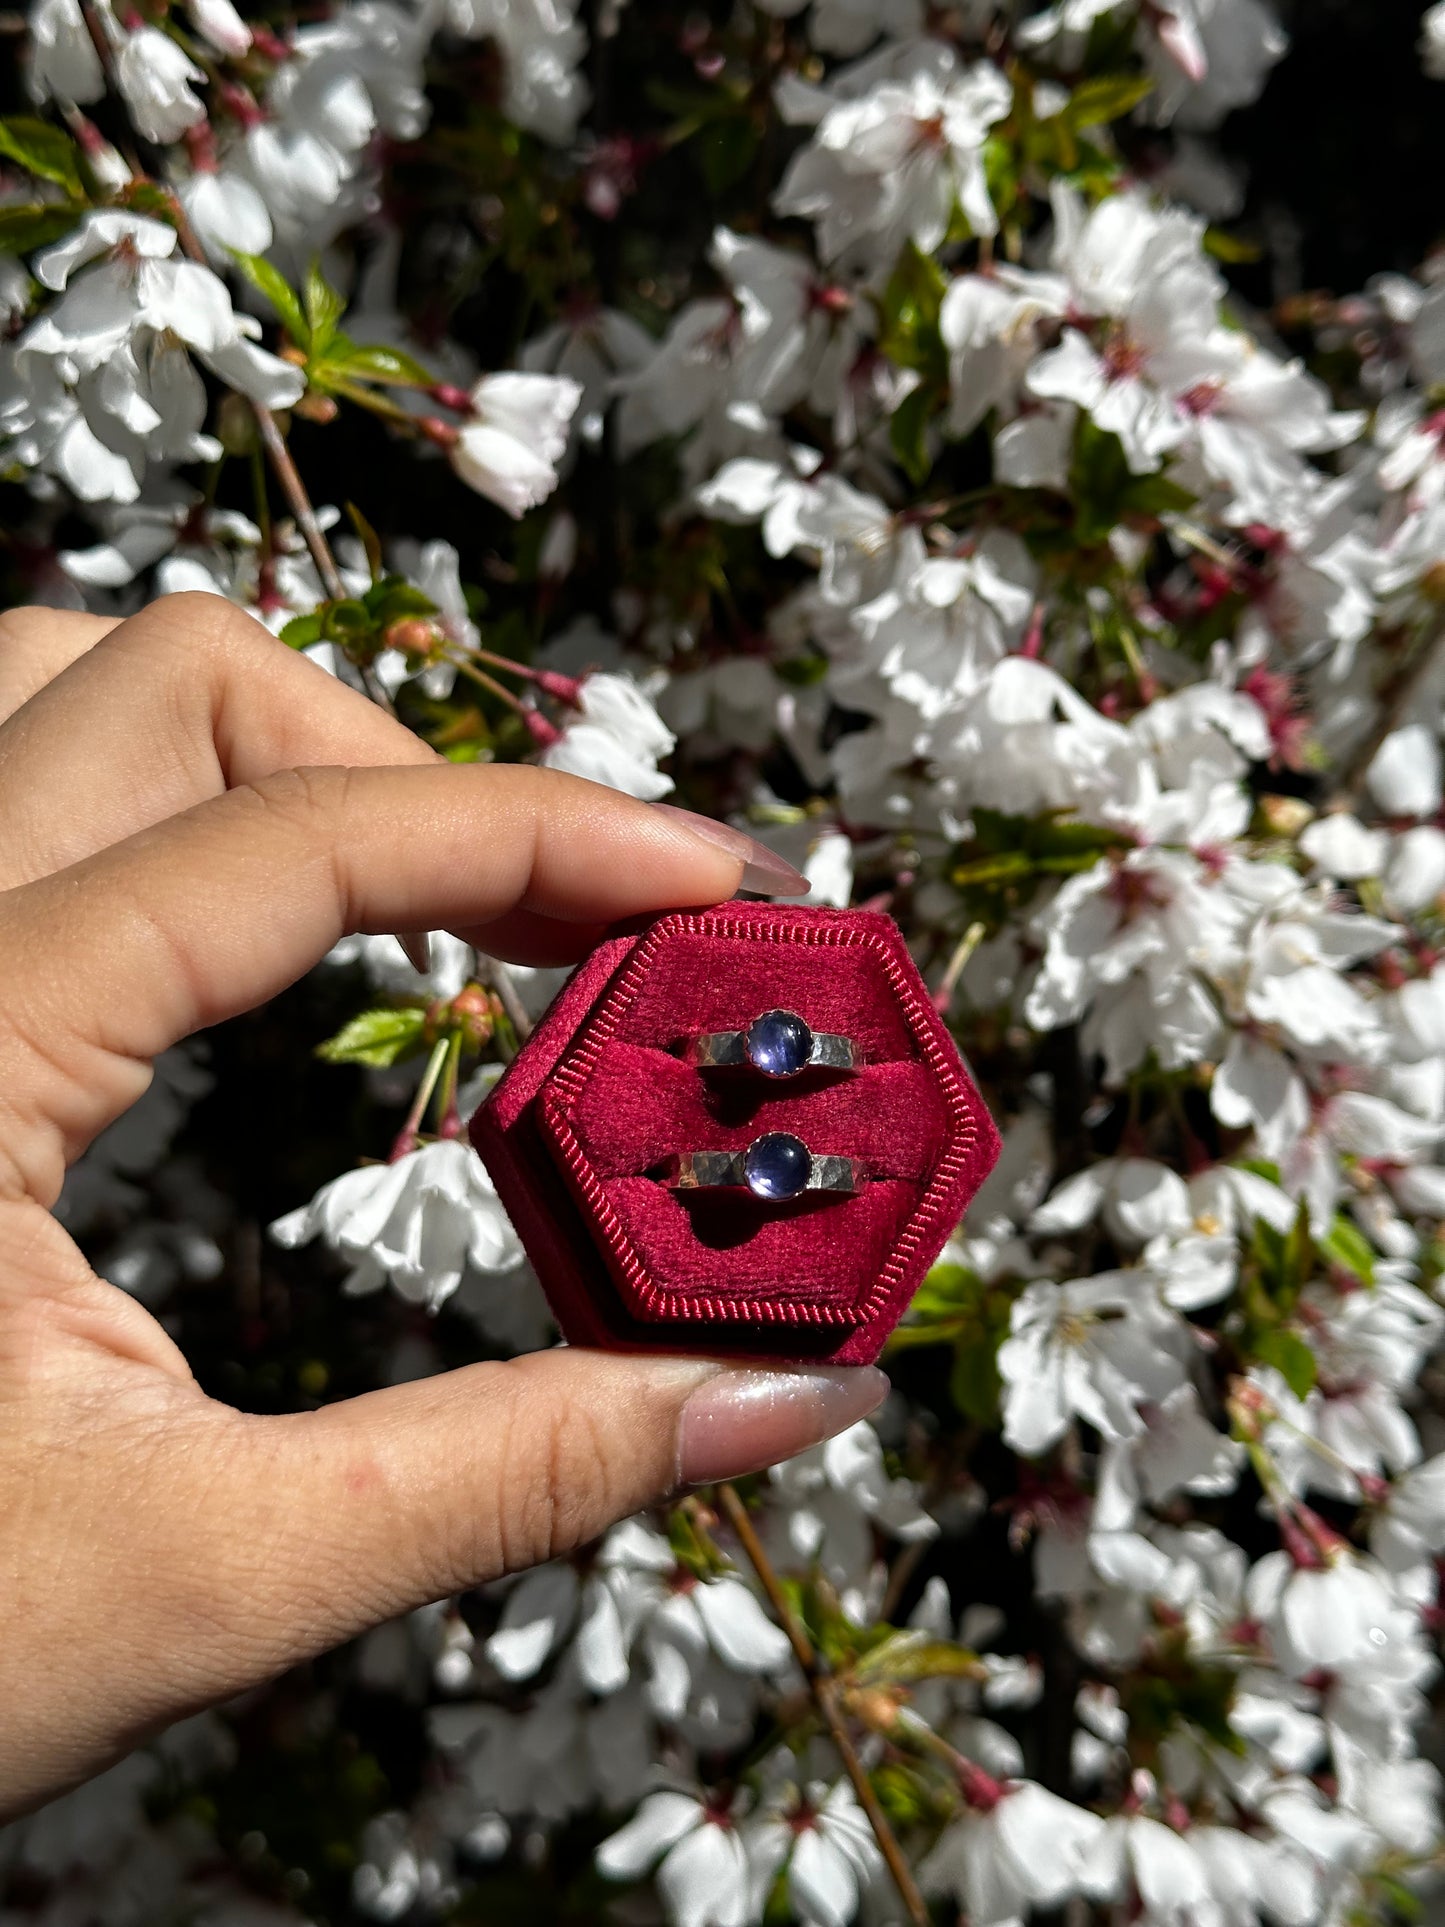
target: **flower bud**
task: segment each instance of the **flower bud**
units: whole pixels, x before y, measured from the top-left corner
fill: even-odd
[[[494,1034],[500,1007],[495,994],[474,982],[469,984],[447,1005],[447,1014],[452,1024],[460,1029],[465,1043],[474,1048],[479,1048],[489,1042]]]
[[[236,457],[248,455],[255,445],[256,435],[255,419],[250,406],[242,396],[229,390],[219,401],[216,418],[217,436],[227,454]]]
[[[1268,830],[1274,835],[1292,840],[1297,837],[1313,819],[1314,812],[1301,798],[1267,793],[1259,799],[1259,813]]]
[[[383,633],[386,646],[412,656],[428,656],[439,641],[439,632],[432,620],[421,616],[408,616],[393,621]]]

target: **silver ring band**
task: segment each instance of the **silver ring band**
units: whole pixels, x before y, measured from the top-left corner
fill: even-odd
[[[813,1067],[853,1072],[858,1066],[859,1055],[852,1039],[840,1034],[815,1031],[797,1013],[782,1008],[762,1012],[746,1029],[703,1033],[692,1039],[687,1052],[688,1061],[698,1066],[722,1068],[750,1068],[769,1078],[787,1079]]]
[[[743,1189],[765,1202],[780,1203],[809,1191],[853,1196],[868,1179],[860,1160],[836,1154],[813,1155],[793,1133],[771,1132],[758,1136],[742,1151],[703,1150],[672,1155],[664,1167],[664,1181],[675,1190]]]

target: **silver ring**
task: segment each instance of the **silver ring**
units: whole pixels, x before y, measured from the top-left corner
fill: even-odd
[[[789,1132],[761,1133],[742,1151],[703,1150],[673,1155],[664,1168],[665,1180],[672,1189],[744,1189],[765,1203],[786,1202],[810,1190],[848,1196],[857,1192],[867,1180],[861,1162],[843,1155],[813,1155],[802,1140]]]
[[[687,1055],[690,1062],[702,1066],[726,1068],[750,1067],[768,1078],[787,1079],[815,1067],[853,1072],[858,1063],[858,1053],[851,1039],[839,1034],[814,1031],[800,1015],[787,1009],[772,1009],[757,1015],[746,1029],[704,1033],[692,1039]]]

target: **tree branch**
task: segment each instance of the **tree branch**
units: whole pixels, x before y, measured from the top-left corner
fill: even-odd
[[[735,1486],[725,1482],[717,1488],[720,1504],[759,1578],[775,1614],[790,1643],[812,1697],[862,1807],[913,1927],[928,1927],[931,1915],[850,1737],[838,1704],[836,1683],[793,1610]]]
[[[478,973],[482,981],[495,991],[512,1026],[520,1046],[529,1037],[534,1027],[533,1022],[522,1000],[508,966],[499,959],[481,955],[478,959]]]
[[[329,599],[336,600],[345,596],[345,589],[325,535],[318,523],[315,511],[285,439],[270,409],[252,400],[250,404],[262,443]]]
[[[1420,645],[1400,670],[1382,699],[1381,712],[1372,730],[1343,766],[1332,800],[1336,807],[1351,808],[1356,803],[1367,772],[1383,743],[1401,723],[1412,702],[1440,660],[1445,649],[1445,615],[1440,615],[1430,624]]]

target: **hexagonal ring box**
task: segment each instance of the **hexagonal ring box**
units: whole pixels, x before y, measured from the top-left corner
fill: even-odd
[[[618,1349],[662,1349],[856,1365],[873,1360],[998,1155],[998,1136],[894,922],[880,913],[731,903],[712,910],[667,914],[641,933],[604,942],[579,968],[474,1118],[472,1132],[569,1342]],[[782,1203],[736,1188],[685,1189],[667,1181],[679,1153],[742,1153],[770,1132],[801,1139],[818,1160],[850,1159],[864,1181],[846,1195],[812,1188]],[[852,1066],[820,1061],[787,1078],[695,1061],[698,1037],[746,1030],[758,1016],[779,1009],[798,1014],[815,1035],[851,1040]]]

